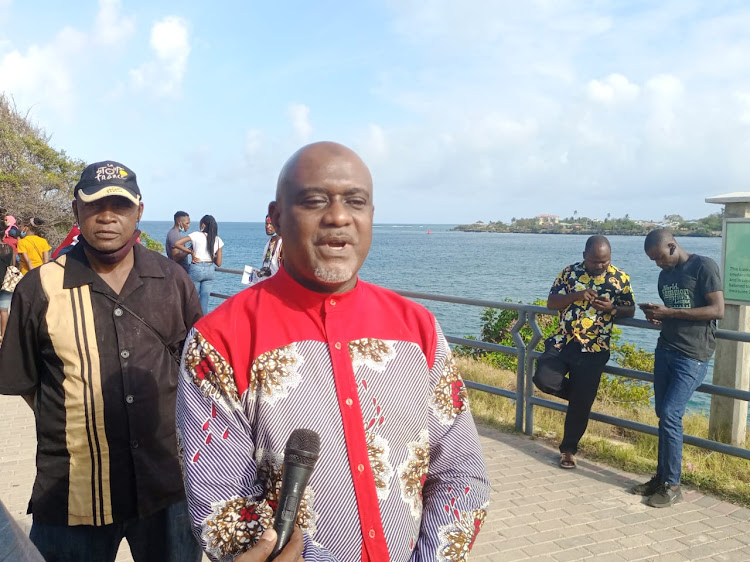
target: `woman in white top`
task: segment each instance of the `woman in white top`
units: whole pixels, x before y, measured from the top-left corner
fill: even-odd
[[[173,247],[192,255],[192,264],[190,268],[189,275],[193,281],[199,294],[201,306],[204,313],[208,313],[208,302],[214,278],[216,266],[222,266],[222,250],[224,243],[218,235],[218,226],[213,216],[205,215],[200,221],[200,231],[191,233],[175,242]],[[192,249],[185,246],[186,242],[192,242]]]

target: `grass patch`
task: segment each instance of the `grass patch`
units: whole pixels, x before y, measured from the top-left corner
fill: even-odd
[[[658,438],[653,436],[591,420],[579,447],[579,455],[626,471],[644,474],[644,481],[656,471]],[[750,461],[684,444],[682,481],[704,492],[750,508]],[[515,401],[479,391],[469,390],[472,412],[477,421],[508,432],[515,432]],[[499,369],[467,357],[457,357],[456,362],[465,379],[510,390],[516,390],[516,373]],[[537,406],[534,410],[534,436],[558,445],[563,435],[564,413]],[[628,419],[654,426],[658,425],[658,420],[652,408],[630,407],[598,399],[593,406],[594,411]],[[708,438],[708,418],[698,414],[687,414],[683,420],[685,434]],[[564,402],[535,389],[535,395],[547,399]],[[749,438],[744,445],[747,449],[750,445]]]

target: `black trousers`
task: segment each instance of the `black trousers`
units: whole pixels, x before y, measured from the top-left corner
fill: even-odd
[[[559,448],[561,452],[577,453],[579,442],[587,428],[589,415],[597,393],[603,370],[610,356],[610,351],[592,352],[583,352],[579,343],[570,341],[559,351],[547,342],[545,351],[538,359],[533,381],[537,388],[543,392],[568,400],[568,408],[565,419],[563,439]]]

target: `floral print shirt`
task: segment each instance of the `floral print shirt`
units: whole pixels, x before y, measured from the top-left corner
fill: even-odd
[[[305,561],[465,561],[487,513],[489,483],[464,384],[439,325],[426,309],[393,293],[360,280],[352,292],[327,295],[306,290],[293,280],[282,267],[275,276],[236,295],[197,323],[185,346],[178,386],[177,427],[187,498],[195,533],[212,560],[230,560],[253,545],[265,529],[272,526],[281,488],[281,471],[285,442],[298,426],[319,432],[322,452],[306,489],[297,522],[304,532]]]
[[[559,312],[559,329],[547,341],[559,349],[571,341],[577,341],[584,352],[598,352],[608,350],[614,317],[612,314],[596,310],[589,301],[576,301]],[[616,306],[634,306],[635,302],[629,276],[625,272],[610,264],[605,273],[598,276],[590,275],[586,270],[582,261],[565,268],[557,277],[550,290],[550,294],[567,294],[591,288],[596,289],[599,299],[603,297],[613,301]]]

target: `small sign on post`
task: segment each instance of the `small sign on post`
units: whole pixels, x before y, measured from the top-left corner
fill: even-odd
[[[723,246],[724,298],[726,303],[741,305],[750,305],[750,219],[736,218],[727,218],[724,223],[723,240]]]

